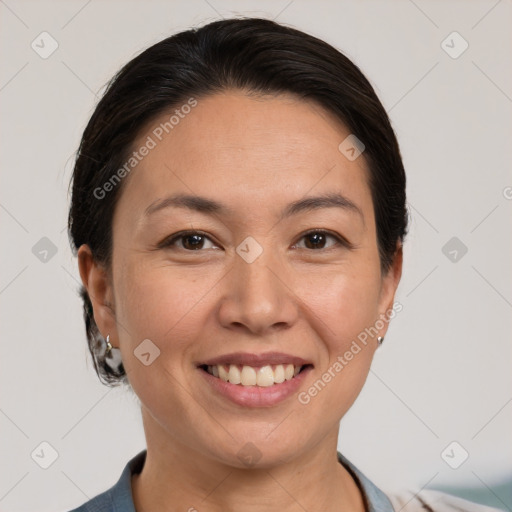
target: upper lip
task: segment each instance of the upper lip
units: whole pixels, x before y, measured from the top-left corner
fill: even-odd
[[[233,365],[244,365],[257,367],[269,365],[288,364],[292,364],[295,366],[303,366],[311,363],[297,356],[279,352],[268,352],[260,354],[253,353],[235,352],[236,353],[227,354],[212,358],[203,362],[198,364],[199,367],[205,365],[209,366],[235,364]]]

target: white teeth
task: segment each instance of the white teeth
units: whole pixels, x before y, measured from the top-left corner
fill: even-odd
[[[285,368],[285,379],[287,380],[291,380],[293,377],[294,371],[294,367],[292,364],[288,364]]]
[[[257,368],[245,365],[240,369],[238,365],[231,364],[228,371],[224,365],[207,366],[207,371],[212,375],[219,378],[224,381],[245,386],[251,386],[268,387],[273,385],[282,383],[286,380],[291,380],[294,376],[298,375],[302,367],[291,364],[284,365],[280,364],[273,367],[269,365]]]
[[[266,387],[274,385],[274,374],[271,366],[265,366],[260,368],[257,374],[257,385],[261,387]]]
[[[278,365],[275,367],[274,374],[274,382],[277,383],[281,383],[285,381],[285,373],[283,365]]]
[[[228,379],[230,383],[235,384],[240,384],[241,382],[241,373],[237,366],[235,365],[230,365],[228,375]]]
[[[256,385],[257,381],[257,375],[255,369],[249,366],[244,365],[241,372],[241,377],[240,381],[242,385],[246,386],[251,385]]]
[[[217,365],[217,367],[219,374],[219,378],[227,382],[229,381],[228,377],[228,373],[222,365]],[[212,368],[211,366],[207,368]],[[213,372],[209,372],[212,373],[213,375]]]

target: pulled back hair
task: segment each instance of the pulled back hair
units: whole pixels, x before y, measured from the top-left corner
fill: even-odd
[[[398,244],[402,244],[407,231],[406,179],[398,143],[386,112],[369,82],[357,66],[338,50],[316,37],[269,20],[256,18],[235,18],[210,23],[202,27],[180,32],[151,46],[121,68],[108,84],[84,131],[77,154],[72,177],[72,194],[68,220],[68,235],[74,256],[82,244],[88,244],[96,262],[102,264],[111,276],[112,238],[112,221],[115,208],[123,189],[124,180],[103,199],[98,199],[94,191],[103,186],[125,163],[134,149],[134,142],[143,128],[160,115],[188,101],[191,97],[198,98],[230,89],[237,89],[262,94],[290,93],[301,99],[312,100],[332,114],[366,145],[363,157],[369,168],[369,184],[373,201],[381,269],[385,273],[391,266]],[[94,320],[92,303],[83,284],[80,288],[88,344],[98,376],[103,383],[110,386],[128,382],[122,363],[115,365],[105,357],[104,340]]]

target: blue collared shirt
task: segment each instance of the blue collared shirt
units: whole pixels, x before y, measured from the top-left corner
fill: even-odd
[[[109,489],[93,498],[79,507],[69,512],[136,512],[134,505],[132,494],[131,479],[132,475],[141,472],[146,458],[147,450],[143,450],[130,460],[126,465],[117,483]],[[395,512],[387,496],[378,488],[338,451],[338,460],[351,474],[361,490],[367,512]]]

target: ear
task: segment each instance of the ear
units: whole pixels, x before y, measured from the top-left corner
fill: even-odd
[[[379,302],[379,309],[378,313],[386,318],[390,316],[385,313],[393,310],[394,300],[396,291],[400,281],[402,273],[403,257],[402,243],[398,242],[391,266],[382,277]],[[387,331],[390,322],[383,322],[386,324],[379,334],[384,337]]]
[[[77,254],[79,270],[82,282],[87,291],[91,301],[93,309],[93,317],[100,332],[105,338],[109,333],[112,346],[116,346],[118,340],[113,289],[108,274],[103,266],[94,260],[90,247],[84,243],[79,249]]]

